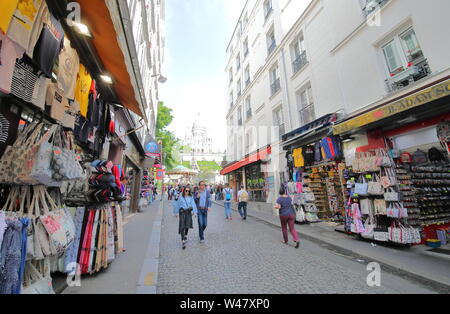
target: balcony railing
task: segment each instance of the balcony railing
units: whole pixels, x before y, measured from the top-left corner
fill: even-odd
[[[247,50],[244,51],[244,59],[248,56],[249,52],[248,48]]]
[[[295,74],[300,71],[303,67],[305,67],[308,62],[307,58],[306,51],[305,51],[301,53],[293,63],[293,73]]]
[[[278,92],[280,90],[281,86],[280,79],[278,78],[275,82],[271,84],[271,94],[272,96]]]
[[[277,46],[275,41],[273,41],[268,48],[268,55],[270,56],[274,50],[275,50]]]
[[[239,98],[242,94],[242,92],[240,89],[237,93],[237,97]]]
[[[366,5],[363,9],[364,14],[366,17],[370,15],[372,13],[379,7],[386,5],[384,4],[390,0],[366,0]]]
[[[248,87],[249,86],[251,82],[250,79],[247,79],[245,83],[245,87]]]
[[[300,117],[301,126],[304,126],[310,123],[315,120],[315,112],[314,105],[312,102],[311,104],[303,108],[299,111]]]
[[[388,92],[393,92],[402,89],[415,82],[431,74],[431,70],[428,63],[427,59],[423,58],[420,60],[415,62],[408,68],[398,72],[390,78],[385,81],[387,86]]]

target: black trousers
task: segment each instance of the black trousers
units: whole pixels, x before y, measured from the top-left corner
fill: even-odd
[[[182,241],[187,240],[187,236],[189,231],[189,229],[184,229],[181,233],[181,239]]]

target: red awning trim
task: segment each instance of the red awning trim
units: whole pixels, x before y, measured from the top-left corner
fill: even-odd
[[[266,148],[249,156],[240,161],[237,162],[223,169],[220,173],[222,175],[226,175],[243,167],[254,163],[267,158],[267,156],[271,154],[271,148],[270,146]]]

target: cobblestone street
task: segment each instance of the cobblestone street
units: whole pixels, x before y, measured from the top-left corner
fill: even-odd
[[[433,293],[429,289],[394,275],[382,271],[380,287],[373,288],[366,285],[367,265],[322,248],[318,245],[308,241],[303,241],[298,251],[291,245],[286,247],[282,244],[281,230],[250,218],[244,223],[235,212],[233,221],[224,220],[223,207],[214,205],[209,217],[209,224],[206,233],[206,243],[199,244],[197,222],[194,223],[195,229],[190,231],[187,251],[181,249],[180,237],[177,233],[178,220],[172,216],[172,206],[165,201],[162,227],[158,293],[169,294],[175,293],[188,294],[220,293],[227,294],[263,294],[272,293],[279,294],[324,293]]]

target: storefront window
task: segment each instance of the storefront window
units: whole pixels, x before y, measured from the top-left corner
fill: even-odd
[[[251,201],[262,202],[266,201],[265,188],[266,183],[265,181],[264,174],[261,169],[261,164],[259,163],[254,165],[247,167],[245,171],[246,175],[247,190],[248,190]]]

